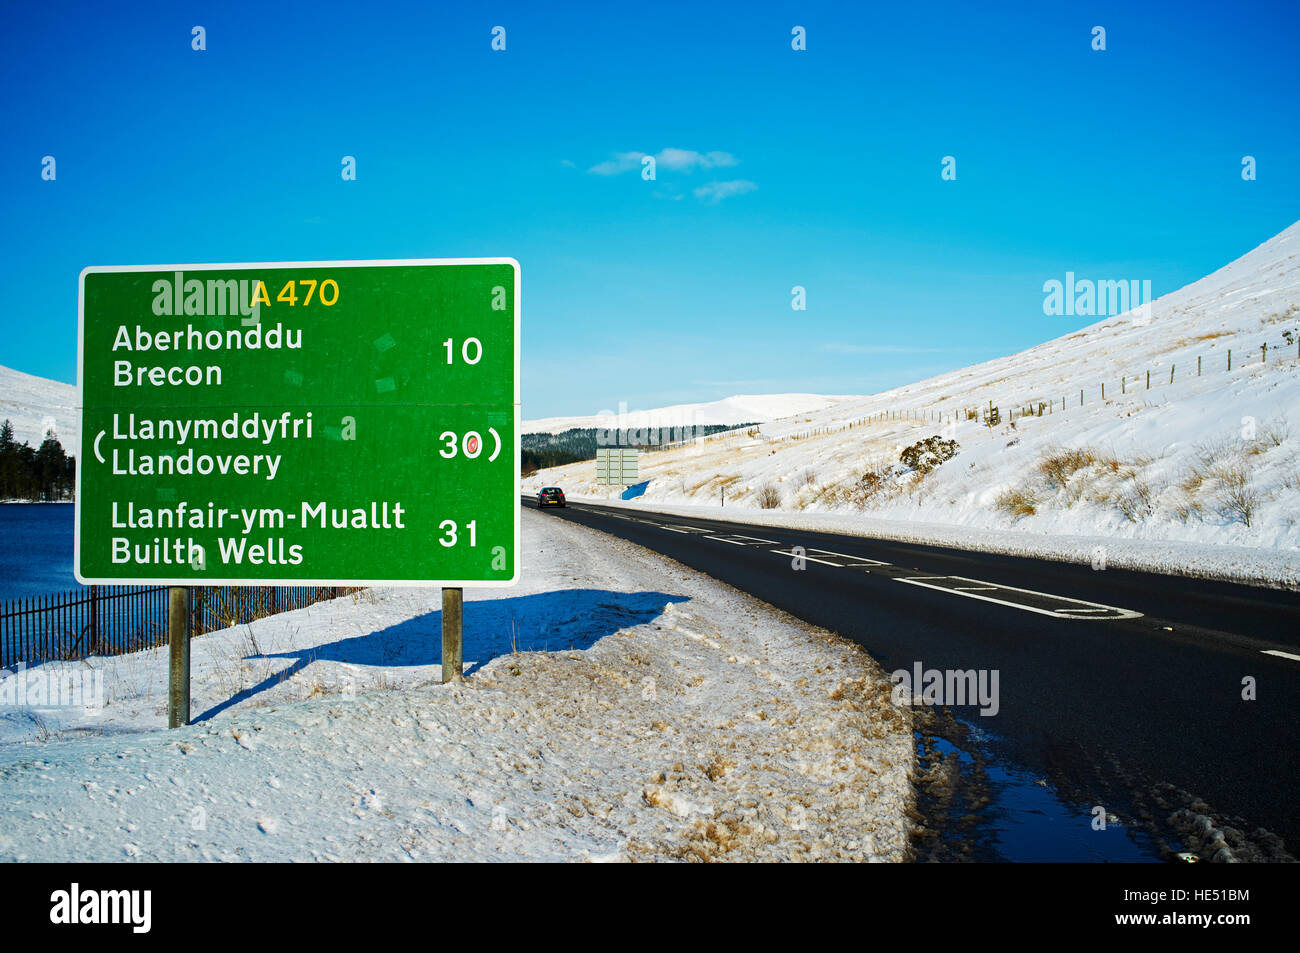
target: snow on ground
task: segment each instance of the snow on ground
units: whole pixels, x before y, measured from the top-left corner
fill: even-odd
[[[43,441],[46,430],[54,429],[66,451],[73,455],[79,452],[79,413],[76,386],[23,373],[0,365],[0,420],[9,419],[14,427],[16,440],[37,447]]]
[[[765,422],[797,414],[823,410],[843,401],[861,399],[853,397],[793,393],[768,395],[736,395],[712,402],[675,405],[650,410],[630,411],[611,410],[596,415],[546,418],[522,422],[521,433],[561,433],[569,429],[685,428],[702,426]]]
[[[1139,558],[1141,540],[1241,549],[1226,561],[1252,560],[1247,550],[1263,550],[1300,563],[1300,276],[1299,223],[1214,274],[1155,301],[1148,315],[1129,311],[1023,352],[865,398],[763,425],[750,433],[706,437],[685,448],[642,453],[640,474],[648,483],[636,506],[691,505],[717,508],[725,492],[726,511],[758,510],[767,501],[786,514],[833,514],[828,525],[864,525],[864,516],[914,533],[923,524],[977,531],[1011,546],[1062,537],[1098,538]],[[540,471],[523,481],[524,490],[559,484],[572,499],[610,499],[622,489],[597,486],[593,461]],[[899,464],[900,450],[935,434],[959,442],[958,454],[925,474]],[[965,414],[991,403],[1000,409],[1001,422],[991,428]],[[1201,551],[1189,545],[1182,567],[1195,573]],[[1042,402],[1043,416],[1022,416],[1022,409]]]
[[[440,685],[438,589],[377,589],[194,639],[192,649],[194,725],[166,731],[166,649],[33,669],[18,676],[30,681],[55,669],[102,672],[108,704],[99,714],[6,710],[0,726],[0,860],[382,860],[905,859],[913,752],[908,714],[890,704],[888,680],[863,651],[673,562],[569,522],[525,510],[523,579],[514,589],[465,591],[466,682]]]

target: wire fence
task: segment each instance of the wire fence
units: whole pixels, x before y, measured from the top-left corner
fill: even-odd
[[[974,421],[986,426],[992,426],[1026,417],[1050,416],[1097,402],[1105,403],[1155,391],[1218,372],[1244,374],[1263,369],[1296,369],[1300,364],[1300,339],[1290,333],[1282,340],[1244,348],[1239,345],[1235,359],[1232,347],[1209,355],[1193,355],[1195,363],[1161,365],[1154,373],[1151,368],[1118,375],[1115,379],[1094,381],[1090,386],[1053,393],[1046,392],[1009,402],[1010,406],[991,400],[985,405],[959,406],[949,405],[930,409],[888,408],[847,422],[769,437],[756,430],[752,434],[771,443],[806,440],[873,424],[896,422],[932,425],[937,428],[963,421]]]
[[[0,601],[0,670],[22,662],[32,664],[52,660],[74,660],[93,655],[114,655],[162,646],[168,642],[168,586],[91,586],[78,590]],[[190,586],[191,637],[359,591],[357,587],[337,587]]]

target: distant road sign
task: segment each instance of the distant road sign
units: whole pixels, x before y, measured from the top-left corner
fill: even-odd
[[[513,258],[91,267],[80,274],[78,382],[83,424],[78,465],[74,572],[82,583],[215,584],[396,584],[460,586],[510,585],[517,580],[519,541],[519,265]]]
[[[626,486],[638,481],[638,467],[639,451],[635,448],[598,448],[596,460],[596,484]]]

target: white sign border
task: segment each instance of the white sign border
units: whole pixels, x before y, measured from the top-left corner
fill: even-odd
[[[520,263],[512,257],[487,257],[483,258],[439,258],[171,264],[108,266],[88,266],[81,271],[78,280],[78,318],[76,404],[82,446],[77,447],[74,513],[74,576],[81,585],[234,586],[328,586],[351,587],[389,586],[397,587],[510,588],[519,582],[521,571],[521,500],[518,492],[512,492],[514,511],[513,529],[514,571],[509,580],[311,579],[282,579],[141,577],[121,578],[84,577],[81,572],[82,468],[85,462],[84,391],[84,287],[87,274],[108,273],[347,267],[373,267],[467,265],[510,265],[514,272],[514,373],[513,402],[514,416],[514,478],[517,485],[521,464],[521,330],[522,292]]]

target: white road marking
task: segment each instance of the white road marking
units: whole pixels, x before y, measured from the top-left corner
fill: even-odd
[[[806,548],[802,556],[805,560],[839,568],[861,568],[890,565],[889,563],[864,557],[856,556],[813,548]],[[771,550],[774,554],[792,557],[797,556],[792,549],[788,550],[777,549]],[[852,561],[847,565],[821,558],[817,556],[831,556]]]
[[[910,577],[894,577],[897,581],[1058,618],[1080,620],[1104,615],[1108,619],[1140,618],[1143,614],[1136,611],[1022,588],[989,583],[985,581],[956,576],[914,576]],[[809,561],[838,568],[864,568],[868,566],[889,566],[887,562],[810,547],[805,550],[803,558]],[[1068,604],[1053,609],[977,594],[997,591],[1016,592],[1055,602]],[[708,534],[709,530],[684,524],[663,524],[650,520],[613,513],[606,513],[616,518],[642,523],[682,534]],[[730,534],[725,536],[707,535],[706,538],[739,546],[778,545],[777,541],[739,534]],[[971,586],[944,586],[931,584],[938,580],[950,580],[976,584]],[[1300,661],[1300,656],[1275,650],[1267,650],[1262,653]],[[819,557],[830,556],[853,561],[849,566]],[[793,550],[774,549],[773,554],[795,557]]]
[[[1056,618],[1080,620],[1100,617],[1081,613],[1114,613],[1106,616],[1107,620],[1137,618],[1144,614],[1135,611],[1043,592],[990,583],[965,577],[919,576],[915,577],[894,577],[897,581],[978,600],[991,602]],[[969,588],[933,585],[932,580],[949,579],[961,582],[977,583],[978,587],[1026,594],[1050,601],[1070,604],[1059,608],[1044,608],[1023,603],[979,594]]]
[[[814,552],[825,555],[836,556],[851,560],[856,564],[880,566],[891,565],[886,562],[865,557],[847,554],[816,548],[808,548],[806,552]]]
[[[740,546],[761,545],[776,545],[777,541],[769,540],[746,536],[741,534],[731,534],[727,536],[708,536],[705,538],[729,543]],[[740,542],[740,540],[746,540],[746,542]]]
[[[1300,655],[1290,653],[1278,650],[1262,650],[1262,654],[1267,654],[1273,656],[1284,658],[1295,661],[1300,661]]]
[[[837,568],[852,568],[846,567],[839,563],[829,561],[804,554],[802,558],[808,561],[830,566]],[[771,550],[772,553],[784,556],[794,557],[797,555],[792,551],[778,550]]]

